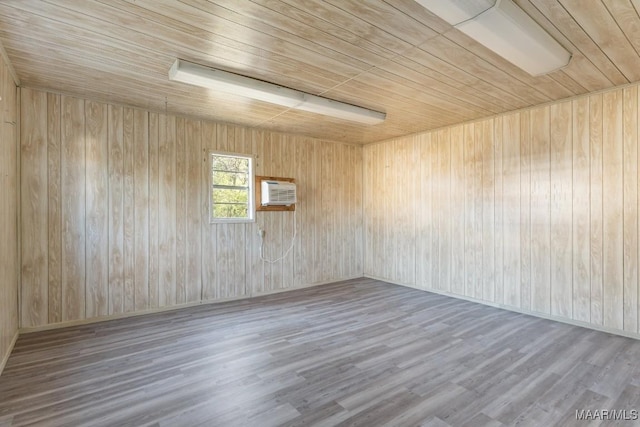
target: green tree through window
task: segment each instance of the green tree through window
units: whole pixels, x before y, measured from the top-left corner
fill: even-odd
[[[244,156],[219,153],[211,153],[212,190],[211,195],[211,221],[220,220],[224,221],[233,220],[248,221],[253,219],[252,204],[253,197],[252,158]]]

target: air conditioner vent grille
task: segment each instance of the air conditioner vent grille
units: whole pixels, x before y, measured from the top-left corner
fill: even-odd
[[[296,185],[294,183],[283,181],[262,181],[261,186],[261,203],[263,206],[278,205],[288,206],[297,203]]]

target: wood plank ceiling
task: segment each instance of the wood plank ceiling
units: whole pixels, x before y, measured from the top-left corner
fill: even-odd
[[[640,0],[514,0],[574,55],[568,67],[536,79],[507,62],[410,0],[174,0],[5,0],[0,3],[0,37],[22,85],[213,120],[296,133],[339,141],[367,143],[479,118],[640,80]],[[375,126],[361,125],[168,81],[168,69],[177,57],[388,113],[386,122]]]

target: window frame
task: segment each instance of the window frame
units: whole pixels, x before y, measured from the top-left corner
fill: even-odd
[[[209,185],[207,194],[209,207],[208,214],[210,224],[233,223],[250,223],[255,222],[256,213],[255,208],[255,159],[253,155],[244,153],[239,153],[210,150],[208,154],[208,167]],[[214,218],[214,209],[213,192],[214,188],[213,177],[213,156],[219,156],[240,158],[249,160],[248,195],[247,212],[249,217],[243,218]]]

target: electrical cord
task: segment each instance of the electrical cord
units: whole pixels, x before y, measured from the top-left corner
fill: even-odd
[[[296,216],[297,208],[293,215],[293,226],[294,230],[290,245],[288,249],[284,253],[282,256],[274,260],[269,260],[264,257],[264,237],[263,232],[259,233],[260,237],[260,259],[264,262],[272,264],[276,263],[286,258],[292,249],[294,245],[297,234],[297,223]]]

